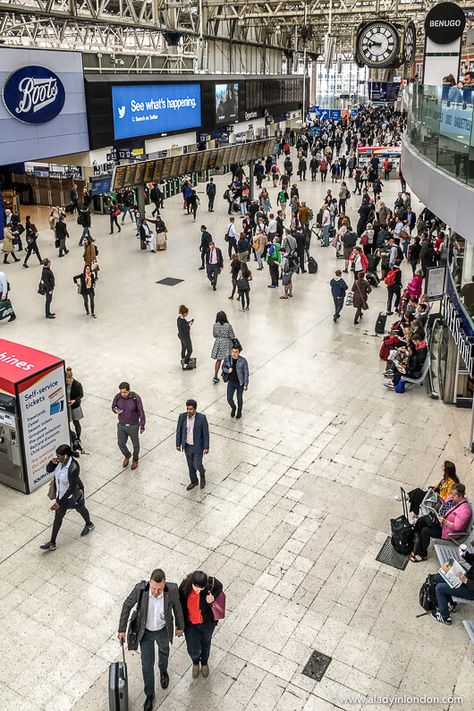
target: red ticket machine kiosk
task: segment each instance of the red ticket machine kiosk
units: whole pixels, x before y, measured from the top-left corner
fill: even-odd
[[[55,356],[12,342],[0,339],[0,482],[25,493],[30,493],[50,479],[52,474],[46,474],[46,465],[55,454],[56,448],[61,444],[69,444],[69,432],[64,364],[63,360]]]

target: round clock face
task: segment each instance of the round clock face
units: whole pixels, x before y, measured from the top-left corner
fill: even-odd
[[[405,30],[404,38],[403,55],[404,63],[408,66],[412,65],[415,59],[416,49],[416,29],[414,24],[411,21],[407,26]]]
[[[374,21],[364,26],[359,33],[357,40],[357,51],[362,62],[369,67],[375,68],[392,66],[395,63],[399,49],[399,38],[397,30],[391,23],[384,21]]]

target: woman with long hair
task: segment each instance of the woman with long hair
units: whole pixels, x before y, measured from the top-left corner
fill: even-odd
[[[215,339],[211,354],[211,358],[215,360],[213,383],[217,384],[219,381],[218,375],[222,360],[231,352],[233,340],[236,338],[232,327],[229,323],[225,312],[221,311],[216,314],[216,320],[213,327],[213,336]]]
[[[41,550],[48,552],[56,550],[56,540],[64,517],[69,509],[74,509],[81,515],[85,523],[81,536],[88,535],[95,527],[91,521],[89,512],[85,505],[84,486],[80,478],[80,467],[69,445],[63,444],[56,449],[56,456],[46,465],[46,471],[54,474],[48,495],[53,502],[50,508],[55,514],[50,541],[40,546]]]
[[[216,627],[217,623],[213,616],[212,605],[223,589],[222,583],[214,577],[210,577],[202,571],[194,571],[183,580],[179,587],[179,594],[185,622],[184,632],[188,653],[193,663],[192,672],[192,677],[197,678],[200,672],[205,679],[209,674],[208,660],[210,655],[212,636]]]
[[[78,292],[82,295],[85,309],[87,315],[91,314],[94,319],[96,318],[95,311],[95,297],[94,293],[95,289],[96,278],[92,271],[90,266],[86,264],[82,274],[76,275],[73,279],[74,283],[78,286]],[[90,312],[89,309],[89,303],[90,305]]]

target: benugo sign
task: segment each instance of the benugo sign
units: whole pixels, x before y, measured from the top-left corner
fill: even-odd
[[[466,21],[465,15],[463,10],[459,5],[449,2],[444,2],[436,5],[429,11],[425,19],[425,33],[428,39],[437,44],[445,45],[453,42],[462,37]]]

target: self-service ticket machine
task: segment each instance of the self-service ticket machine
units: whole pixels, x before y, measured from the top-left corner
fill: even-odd
[[[56,448],[61,444],[69,443],[69,433],[64,365],[63,360],[49,354],[11,342],[0,339],[0,483],[28,494],[52,478],[46,472],[46,465],[55,454]]]

